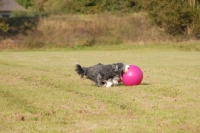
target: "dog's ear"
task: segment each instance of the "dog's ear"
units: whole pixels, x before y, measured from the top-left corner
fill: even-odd
[[[120,68],[119,70],[119,74],[120,80],[123,74],[123,68]]]
[[[120,79],[121,79],[123,74],[125,71],[125,65],[121,63],[119,66],[119,71],[118,69]]]

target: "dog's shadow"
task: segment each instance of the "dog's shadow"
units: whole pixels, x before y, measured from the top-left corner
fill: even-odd
[[[139,85],[137,86],[143,85],[141,86],[152,85],[150,83],[142,83]],[[115,85],[119,87],[125,86],[123,83],[119,83],[118,85]],[[97,85],[93,85],[91,86],[95,86]],[[103,86],[102,85],[102,87],[103,87]],[[105,87],[105,86],[104,85],[104,87]]]

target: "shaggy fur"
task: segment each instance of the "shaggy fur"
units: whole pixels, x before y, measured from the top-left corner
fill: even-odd
[[[112,83],[111,85],[107,85],[107,87],[109,87],[113,84],[118,84],[118,83],[121,79],[122,74],[126,72],[127,66],[122,63],[118,63],[106,65],[100,63],[98,64],[87,68],[85,67],[81,67],[81,65],[77,64],[76,67],[75,71],[80,75],[81,75],[81,79],[82,78],[85,76],[89,79],[95,82],[96,86],[101,87],[99,86],[103,86],[106,83],[111,81]]]

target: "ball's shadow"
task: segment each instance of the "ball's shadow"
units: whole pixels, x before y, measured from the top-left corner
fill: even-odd
[[[142,83],[139,85],[150,85],[150,83]]]
[[[146,86],[147,85],[152,85],[149,83],[142,83],[139,85],[137,86],[144,85]],[[122,83],[120,83],[116,86],[126,86]]]

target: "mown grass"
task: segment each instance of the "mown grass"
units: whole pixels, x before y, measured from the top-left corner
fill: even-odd
[[[36,51],[0,52],[0,132],[88,132],[94,133],[111,132],[148,132],[152,133],[159,132],[200,132],[200,89],[200,53],[192,51],[180,51],[170,48],[162,47],[158,48],[154,47],[133,47],[129,49],[104,50],[97,50],[93,49],[72,51],[57,50],[47,51]],[[74,71],[76,61],[86,67],[96,64],[100,62],[106,64],[117,62],[121,62],[138,65],[143,71],[144,77],[142,84],[138,86],[128,87],[122,85],[110,88],[97,88],[94,83],[86,79],[81,79]]]

